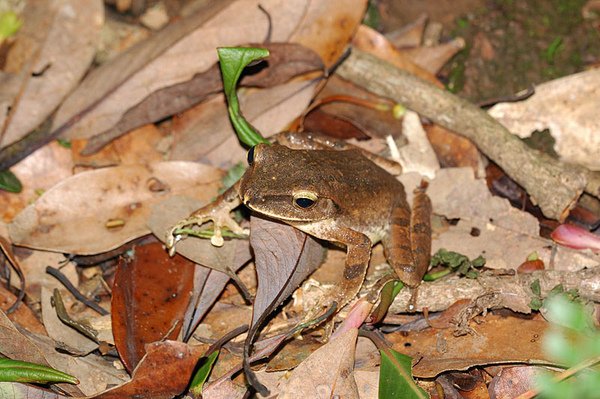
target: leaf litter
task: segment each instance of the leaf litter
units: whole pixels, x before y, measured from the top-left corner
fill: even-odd
[[[178,310],[159,317],[161,306],[152,301],[167,301],[170,294],[150,285],[166,288],[168,267],[156,261],[166,254],[155,241],[152,259],[138,259],[140,270],[151,275],[127,277],[113,287],[113,299],[137,287],[132,282],[145,283],[137,289],[153,300],[113,300],[113,331],[121,358],[133,372],[131,381],[95,352],[83,358],[48,356],[61,341],[86,353],[81,334],[60,323],[49,300],[50,287],[64,288],[43,273],[46,264],[61,265],[76,285],[94,273],[110,278],[119,267],[113,259],[90,269],[90,274],[75,276],[75,265],[52,251],[88,255],[109,251],[138,237],[154,234],[161,241],[168,226],[217,195],[223,173],[215,168],[228,168],[246,157],[232,133],[214,72],[208,80],[205,74],[213,69],[219,40],[241,44],[268,38],[286,42],[283,55],[297,55],[301,65],[272,58],[270,67],[283,67],[280,79],[267,74],[267,87],[240,89],[241,108],[250,121],[268,136],[297,123],[315,96],[321,78],[306,73],[336,63],[357,27],[365,2],[349,0],[331,23],[328,2],[261,2],[267,14],[257,8],[257,2],[237,0],[204,9],[204,18],[184,21],[91,72],[58,111],[53,128],[69,137],[92,138],[74,142],[73,153],[52,143],[14,167],[25,184],[25,194],[2,197],[5,221],[11,221],[7,236],[17,245],[36,249],[18,251],[27,281],[27,297],[40,301],[49,338],[29,338],[43,349],[32,359],[44,364],[44,354],[66,372],[77,369],[81,392],[91,397],[171,397],[184,391],[197,360],[206,352],[197,340],[208,343],[243,323],[253,324],[254,361],[273,352],[301,320],[309,299],[307,284],[295,292],[293,301],[285,301],[316,267],[322,256],[323,246],[287,226],[252,218],[252,255],[247,241],[233,239],[217,250],[206,241],[188,239],[178,244],[178,252],[192,261],[188,272],[168,275],[187,287],[175,295]],[[445,247],[475,258],[484,252],[489,269],[476,280],[453,277],[420,286],[415,309],[446,312],[444,325],[431,313],[429,323],[439,328],[385,336],[402,352],[420,359],[412,368],[416,378],[433,378],[450,370],[519,362],[548,363],[539,343],[547,323],[537,318],[525,320],[485,314],[496,307],[529,314],[532,282],[540,279],[544,296],[558,283],[586,290],[587,299],[598,301],[594,268],[600,262],[596,254],[563,248],[540,236],[537,219],[510,206],[508,201],[491,196],[480,176],[483,169],[478,155],[465,160],[458,150],[447,152],[444,165],[462,165],[470,168],[442,168],[425,162],[412,151],[403,156],[405,167],[432,176],[429,191],[439,223],[433,243],[434,250]],[[348,329],[342,345],[337,337],[297,366],[289,379],[281,374],[258,371],[259,379],[271,382],[268,387],[291,397],[314,388],[332,392],[330,384],[354,397],[375,397],[378,369],[363,367],[354,355],[356,329]],[[403,122],[385,112],[385,123],[370,121],[382,112],[334,102],[313,110],[324,130],[337,118],[355,127],[360,138],[373,137],[366,146],[385,148],[385,138],[390,132],[405,153],[413,140],[428,145],[417,115],[408,111]],[[458,41],[410,50],[396,48],[376,32],[361,26],[352,40],[355,47],[372,51],[428,78],[454,53]],[[231,373],[239,369],[244,336],[225,345],[230,361],[212,377],[204,391],[207,397],[241,397],[244,391],[240,377],[230,380]],[[223,290],[229,278],[251,260],[255,256],[258,281],[253,315],[234,289]],[[521,266],[534,251],[544,265],[553,269],[516,277],[505,271]],[[435,125],[425,128],[438,157],[452,134]],[[388,320],[404,315],[411,299],[405,289],[393,304]],[[158,335],[138,338],[143,322],[165,320],[170,317]],[[7,347],[5,356],[30,359],[35,346],[27,342],[26,350]],[[345,94],[390,104],[388,100],[367,93],[356,87],[345,88]],[[339,270],[343,257],[331,247],[324,269]],[[13,341],[26,342],[7,317],[2,331]],[[401,178],[410,194],[422,176],[412,173]],[[231,22],[241,28],[223,38],[215,33]],[[299,43],[320,55],[322,65],[298,48]],[[307,333],[317,341],[328,333],[320,326]],[[417,23],[407,35],[421,36],[424,23]],[[258,330],[275,309],[283,309],[264,329]],[[366,356],[376,368],[380,361],[371,347]],[[414,146],[421,155],[432,158],[431,147]],[[103,152],[88,157],[78,154],[84,147],[88,153],[104,146]],[[326,88],[334,97],[347,82]],[[543,105],[549,96],[540,88],[536,99]],[[242,283],[254,291],[257,282],[238,277]],[[194,343],[159,341],[167,335]],[[146,127],[113,141],[115,137],[147,123]],[[85,315],[75,308],[68,310],[82,321]],[[471,333],[455,337],[459,325]],[[315,252],[300,249],[307,239]],[[12,384],[13,389],[24,393],[24,385]],[[53,176],[39,178],[47,170],[54,170]],[[253,274],[252,265],[238,275]],[[151,144],[139,149],[146,136]],[[123,348],[135,344],[134,354]],[[376,247],[373,260],[382,258]],[[393,42],[401,43],[404,36],[398,35]],[[493,389],[508,390],[497,383]],[[302,274],[293,269],[306,266]],[[67,304],[74,301],[65,292]],[[278,337],[269,344],[268,335]],[[65,388],[74,395],[78,389]]]

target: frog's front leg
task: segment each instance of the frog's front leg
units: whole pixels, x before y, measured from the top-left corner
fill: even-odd
[[[328,240],[339,242],[346,245],[347,249],[347,253],[342,278],[340,285],[333,288],[332,302],[336,302],[339,310],[353,299],[358,293],[364,280],[370,259],[372,243],[370,239],[364,234],[350,229],[338,229],[334,236],[329,236]]]
[[[224,243],[221,230],[224,226],[228,228],[234,233],[239,234],[247,234],[247,231],[240,226],[229,214],[232,210],[241,204],[240,197],[238,196],[240,183],[239,181],[219,196],[216,200],[197,210],[192,213],[186,218],[180,221],[166,232],[166,245],[171,255],[175,253],[175,243],[181,239],[181,235],[177,234],[177,231],[186,227],[199,226],[209,221],[213,221],[213,235],[210,242],[215,246],[222,246]]]

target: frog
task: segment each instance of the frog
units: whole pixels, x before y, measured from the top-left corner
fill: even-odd
[[[172,254],[179,237],[175,232],[180,228],[212,221],[214,233],[210,240],[214,246],[223,245],[222,229],[226,227],[236,234],[248,234],[231,216],[231,211],[242,204],[257,214],[288,224],[310,235],[346,248],[346,258],[341,283],[332,288],[331,302],[340,307],[349,302],[359,291],[365,278],[373,246],[381,241],[386,259],[392,267],[400,281],[410,288],[415,288],[420,284],[429,264],[431,248],[431,202],[425,192],[424,184],[415,190],[412,212],[408,203],[403,185],[395,176],[401,173],[401,166],[395,162],[374,154],[341,140],[314,133],[285,132],[276,136],[272,144],[257,144],[248,151],[248,168],[240,179],[213,202],[195,211],[168,231],[166,243]]]

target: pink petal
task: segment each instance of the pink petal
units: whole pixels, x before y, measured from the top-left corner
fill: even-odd
[[[578,249],[590,249],[595,252],[600,252],[600,236],[594,234],[578,226],[567,224],[559,225],[551,234],[551,238],[556,242],[567,247]]]

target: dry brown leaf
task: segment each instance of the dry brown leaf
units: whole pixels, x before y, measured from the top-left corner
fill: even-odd
[[[464,48],[466,44],[464,39],[460,38],[455,38],[445,43],[431,47],[423,46],[410,49],[401,49],[400,52],[405,55],[416,64],[433,74],[437,74],[455,54]]]
[[[72,175],[73,164],[69,150],[61,146],[56,141],[39,149],[35,152],[12,167],[11,170],[19,179],[23,186],[23,190],[17,194],[0,190],[0,201],[3,205],[0,209],[0,215],[4,221],[9,222],[28,205],[38,198],[40,193],[49,189],[56,184]]]
[[[258,287],[253,309],[253,325],[263,318],[292,294],[302,281],[320,265],[324,256],[324,249],[314,238],[286,224],[252,216],[251,221],[251,245],[254,253],[258,279]]]
[[[372,29],[362,24],[358,30],[356,35],[353,39],[352,43],[354,47],[374,55],[394,65],[436,85],[440,87],[444,86],[436,79],[434,75],[417,65],[410,59],[395,48],[384,36]]]
[[[353,375],[355,346],[358,333],[358,329],[351,329],[314,352],[293,371],[289,379],[280,391],[279,398],[319,398],[328,397],[359,398],[358,389]]]
[[[222,90],[222,83],[219,65],[215,64],[204,72],[195,75],[191,80],[156,91],[128,110],[114,127],[93,137],[88,143],[84,151],[87,154],[96,151],[110,141],[135,127],[148,123],[156,122],[170,116],[183,112]],[[239,86],[266,87],[272,87],[287,82],[293,77],[324,68],[318,55],[313,51],[300,45],[292,43],[266,43],[264,44],[250,44],[250,46],[259,46],[267,48],[269,52],[268,62],[257,74],[243,76]]]
[[[231,125],[222,95],[218,95],[187,112],[186,121],[179,125],[179,129],[173,132],[175,139],[170,158],[180,160],[198,160],[222,168],[227,168],[246,159],[246,151],[240,145]],[[269,136],[283,130],[299,115],[305,110],[312,98],[317,81],[295,82],[267,89],[257,90],[243,90],[239,92],[240,102],[245,118],[265,136]]]
[[[584,267],[592,267],[600,264],[600,256],[563,247],[554,247],[551,241],[540,237],[537,219],[531,215],[512,207],[508,200],[491,195],[484,180],[475,180],[471,168],[448,168],[439,170],[435,179],[431,182],[427,191],[432,200],[434,212],[450,219],[461,219],[458,223],[440,234],[433,240],[433,251],[443,248],[465,254],[471,258],[475,258],[483,253],[487,261],[486,266],[493,268],[503,268],[516,269],[532,252],[537,252],[541,260],[547,265],[553,264],[558,270],[578,270]]]
[[[391,43],[397,48],[410,47],[415,47],[421,45],[428,18],[427,14],[422,14],[412,22],[404,26],[399,29],[386,34],[386,36]]]
[[[129,378],[125,371],[117,368],[113,361],[98,355],[92,354],[82,357],[76,357],[56,351],[56,342],[47,337],[36,335],[29,335],[30,340],[42,351],[50,364],[55,368],[77,377],[80,382],[77,387],[82,392],[86,395],[91,395],[104,390],[108,387],[120,384]]]
[[[327,101],[306,116],[303,122],[304,130],[321,132],[328,135],[345,139],[355,137],[361,139],[372,137],[383,137],[390,135],[399,136],[401,128],[399,120],[393,116],[391,110],[392,102],[372,94],[362,88],[340,78],[334,74],[329,78],[317,97],[316,101]],[[349,102],[339,101],[327,102],[341,95],[367,101],[374,105],[384,104],[389,106],[390,110],[384,111]],[[339,121],[336,126],[330,126],[332,120]],[[320,122],[319,118],[326,119]],[[345,126],[351,124],[350,128]]]
[[[547,368],[536,366],[517,366],[504,368],[493,378],[489,385],[489,389],[490,399],[502,399],[515,398],[529,390],[534,389],[538,386],[540,377],[544,375],[552,375],[553,373]]]
[[[12,104],[6,120],[3,119],[6,114],[2,112],[0,122],[2,130],[0,143],[3,147],[20,139],[39,125],[53,112],[63,99],[77,84],[87,70],[93,59],[104,19],[104,9],[102,0],[91,0],[84,2],[76,0],[49,1],[28,1],[23,15],[24,21],[23,27],[16,36],[16,40],[7,57],[5,71],[21,75],[20,89]]]
[[[78,331],[62,322],[57,315],[56,309],[51,302],[52,291],[42,286],[41,296],[42,316],[43,322],[49,337],[55,340],[64,351],[79,356],[85,356],[98,348],[98,344]]]
[[[9,226],[9,233],[14,244],[23,246],[77,254],[93,254],[107,251],[133,239],[149,233],[146,224],[152,205],[169,195],[178,194],[187,194],[206,201],[215,196],[220,184],[222,172],[205,165],[190,162],[161,162],[146,166],[136,165],[127,165],[101,169],[82,173],[65,180],[45,193],[42,197],[19,214]],[[115,227],[108,227],[113,222]]]
[[[441,373],[448,370],[465,370],[476,365],[484,365],[510,363],[545,362],[546,356],[542,348],[541,339],[549,323],[541,320],[530,320],[511,317],[505,317],[488,314],[479,324],[474,325],[475,333],[455,337],[451,329],[440,330],[431,328],[421,331],[413,331],[410,335],[396,334],[389,334],[386,338],[392,341],[395,349],[411,357],[422,359],[413,366],[413,373],[415,377],[424,378],[432,378]]]
[[[145,345],[167,339],[177,339],[182,326],[181,322],[190,299],[194,272],[194,264],[180,255],[170,257],[161,244],[155,242],[133,248],[135,254],[131,261],[121,260],[116,271],[111,300],[113,334],[119,355],[129,372],[133,371],[145,354]]]
[[[269,21],[273,22],[271,41],[285,42],[302,21],[306,10],[306,0],[269,0],[265,1],[249,0],[211,3],[210,9],[170,25],[150,40],[142,43],[112,62],[104,65],[88,78],[66,101],[57,114],[53,130],[59,129],[77,116],[82,117],[70,126],[64,136],[71,138],[92,137],[115,126],[127,111],[144,100],[149,94],[169,86],[188,81],[197,73],[207,70],[218,60],[215,47],[265,41],[269,27]],[[100,82],[104,83],[92,100],[86,98]],[[269,13],[270,19],[257,7],[259,3]],[[93,109],[86,113],[81,112],[93,104]],[[140,58],[137,49],[145,48]]]
[[[490,109],[489,113],[513,133],[521,137],[529,137],[534,131],[548,129],[555,140],[555,149],[562,159],[568,162],[582,165],[592,170],[600,171],[600,159],[597,154],[600,147],[600,118],[598,118],[598,105],[600,101],[600,69],[596,68],[541,84],[535,88],[535,94],[524,101],[511,103],[500,103]]]
[[[248,240],[227,240],[222,247],[218,248],[212,245],[208,239],[202,239],[190,238],[177,243],[177,252],[187,258],[204,267],[197,266],[194,275],[194,288],[188,309],[184,317],[183,336],[187,340],[204,315],[220,294],[232,275],[251,259]],[[174,196],[156,205],[153,209],[147,224],[154,234],[160,239],[164,241],[166,231],[178,221],[186,217],[194,211],[202,206],[202,202],[192,198]]]
[[[25,361],[64,370],[59,363],[55,363],[48,359],[43,349],[24,334],[30,335],[34,334],[24,330],[21,333],[1,310],[0,312],[0,341],[2,345],[0,352],[6,357],[16,360]],[[81,392],[78,387],[67,384],[59,384],[65,391],[76,396],[81,396]]]
[[[22,398],[33,399],[67,399],[71,397],[59,394],[48,389],[42,388],[34,385],[30,385],[22,383],[0,382],[0,396],[6,399],[18,399]]]
[[[190,346],[180,342],[168,341],[152,343],[147,346],[147,353],[133,373],[131,381],[102,393],[93,396],[93,399],[120,399],[130,397],[142,399],[169,399],[183,392],[190,380],[198,359],[203,355],[206,348],[202,346]]]

